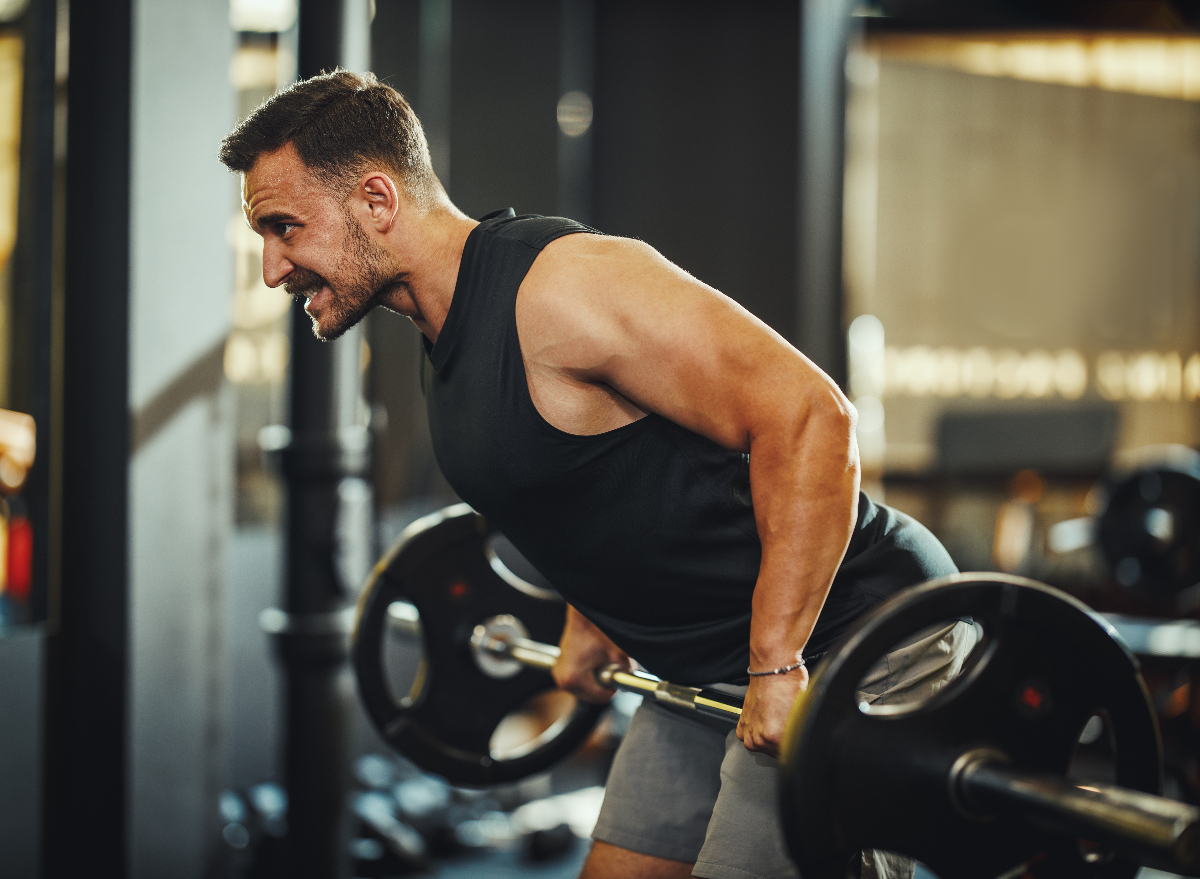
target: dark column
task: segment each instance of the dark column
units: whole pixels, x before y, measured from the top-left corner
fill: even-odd
[[[128,612],[127,551],[129,196],[130,184],[130,0],[71,4],[65,284],[63,324],[61,596],[56,625],[47,644],[44,876],[54,879],[91,875],[126,876]]]
[[[418,90],[413,105],[421,120],[426,134],[433,168],[443,186],[451,193],[450,163],[451,121],[451,50],[453,9],[452,0],[420,0],[418,15]]]
[[[438,493],[440,475],[433,458],[418,375],[419,358],[424,357],[419,332],[406,318],[378,309],[366,318],[371,355],[367,379],[368,397],[376,411],[386,413],[386,417],[373,419],[372,436],[374,497],[378,513],[384,514],[412,497]],[[421,100],[422,62],[433,67],[428,47],[422,51],[421,0],[377,0],[372,29],[371,69],[381,79],[402,93],[425,124],[428,118]],[[445,64],[448,68],[449,56],[445,53]]]
[[[349,705],[340,679],[347,669],[346,597],[335,564],[338,487],[344,476],[365,472],[367,459],[366,432],[346,423],[338,401],[357,389],[347,387],[342,346],[358,344],[356,332],[337,343],[322,343],[313,337],[308,316],[297,306],[292,313],[292,351],[290,373],[290,444],[281,452],[288,494],[286,581],[283,612],[267,613],[264,623],[275,636],[286,677],[285,779],[289,797],[286,876],[331,879],[344,873],[339,831],[346,792]],[[344,14],[348,3],[332,0],[301,0],[299,16],[298,76],[302,79],[336,68],[342,60]]]
[[[800,30],[799,166],[798,183],[798,308],[794,337],[795,345],[844,388],[848,388],[845,335],[843,324],[842,234],[845,103],[844,68],[847,42],[853,23],[850,0],[802,0]]]
[[[560,36],[559,115],[566,115],[565,124],[559,122],[558,143],[558,205],[560,215],[585,223],[592,223],[593,149],[593,127],[589,123],[585,131],[579,131],[592,107],[590,103],[595,91],[596,0],[562,0]],[[589,101],[578,99],[579,94],[585,95]]]

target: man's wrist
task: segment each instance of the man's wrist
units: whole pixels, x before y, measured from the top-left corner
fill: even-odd
[[[752,677],[762,677],[785,674],[805,667],[805,661],[803,655],[803,650],[797,650],[794,654],[794,661],[785,665],[770,669],[756,671],[752,670],[752,666],[748,666],[747,670],[747,674]]]

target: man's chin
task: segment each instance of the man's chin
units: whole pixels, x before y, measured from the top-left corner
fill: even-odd
[[[324,326],[318,318],[310,316],[313,334],[316,339],[323,342],[331,342],[341,337],[350,327],[327,323]]]
[[[320,315],[316,316],[309,314],[314,337],[320,341],[329,342],[336,340],[361,321],[366,312],[362,314],[350,314],[340,313]]]

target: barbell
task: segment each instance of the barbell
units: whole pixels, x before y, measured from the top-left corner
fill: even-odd
[[[551,671],[560,655],[559,647],[530,640],[526,637],[520,620],[509,614],[503,614],[484,621],[474,628],[470,641],[473,658],[484,672],[495,678],[504,678],[526,667]],[[641,671],[627,669],[615,663],[596,669],[594,676],[601,686],[652,697],[675,708],[692,711],[736,723],[741,714],[743,699],[706,688],[676,685]]]
[[[1135,660],[1104,621],[1066,594],[1021,577],[967,573],[902,592],[865,615],[819,666],[793,708],[781,752],[781,810],[788,847],[806,879],[846,876],[846,865],[865,847],[895,851],[925,862],[943,879],[987,877],[1133,877],[1140,863],[1200,877],[1200,809],[1161,797],[1161,750],[1155,716]],[[503,750],[492,743],[501,719],[554,685],[551,675],[566,607],[555,591],[517,577],[493,550],[494,529],[462,503],[413,523],[377,565],[359,603],[351,654],[364,707],[383,738],[403,756],[457,785],[475,786],[512,781],[549,768],[584,742],[603,708],[579,701],[531,740]],[[972,618],[984,634],[956,679],[922,704],[872,707],[857,702],[859,682],[878,658],[915,632],[959,618]],[[610,666],[597,672],[602,685],[652,696],[674,707],[736,721],[741,700],[707,688],[677,686],[642,672]],[[388,633],[419,634],[422,642],[412,683],[389,682]],[[1107,778],[1083,778],[1078,771],[1081,741],[1098,727],[1110,750]]]

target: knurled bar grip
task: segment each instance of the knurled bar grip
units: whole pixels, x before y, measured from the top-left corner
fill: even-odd
[[[595,670],[596,681],[603,687],[655,696],[658,701],[673,707],[694,711],[709,716],[736,723],[741,715],[743,701],[740,697],[724,694],[710,689],[677,685],[643,672],[626,670],[616,663]],[[479,643],[478,647],[500,657],[508,657],[530,667],[551,671],[561,652],[558,647],[514,636],[495,634]]]

